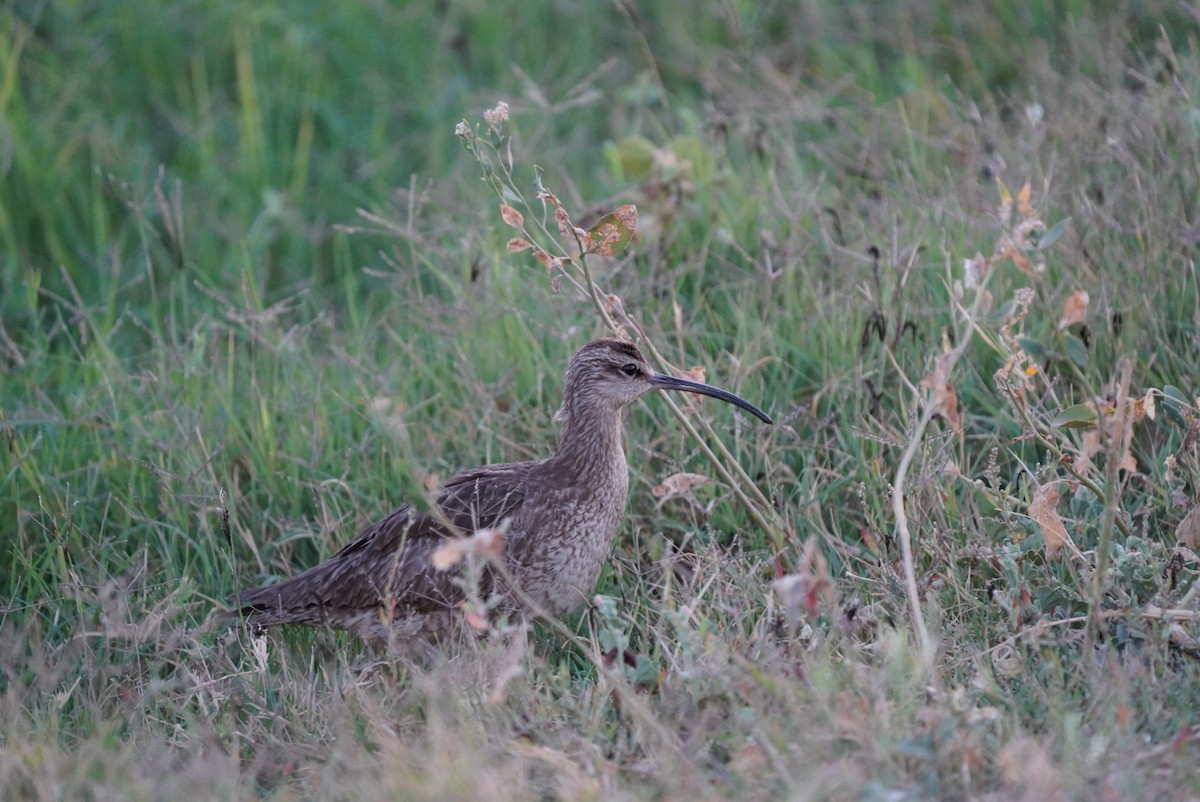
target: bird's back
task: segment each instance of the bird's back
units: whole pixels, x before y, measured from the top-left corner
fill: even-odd
[[[432,495],[433,509],[424,512],[407,503],[364,531],[326,561],[290,579],[239,594],[240,607],[231,614],[242,616],[249,625],[264,627],[285,624],[307,624],[350,630],[370,638],[417,636],[443,628],[445,618],[464,598],[457,570],[439,571],[433,568],[431,555],[448,538],[466,536],[479,529],[494,527],[519,511],[526,497],[529,473],[537,463],[493,464],[453,476]],[[485,571],[483,581],[490,584],[491,574]]]

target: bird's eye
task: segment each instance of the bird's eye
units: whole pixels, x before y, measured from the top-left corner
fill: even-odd
[[[639,367],[634,363],[627,363],[620,368],[620,370],[626,377],[633,377],[639,374]]]

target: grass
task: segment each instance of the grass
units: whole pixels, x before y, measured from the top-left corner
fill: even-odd
[[[1196,799],[1200,681],[1196,529],[1200,295],[1195,268],[1200,170],[1197,26],[1185,7],[1161,2],[957,4],[900,0],[873,4],[714,4],[704,15],[667,3],[597,5],[570,15],[553,5],[240,3],[84,4],[53,1],[0,11],[0,434],[0,797],[16,799],[469,798]],[[717,473],[660,398],[628,411],[631,501],[595,606],[558,629],[539,625],[513,679],[502,641],[461,645],[427,666],[388,659],[339,634],[284,630],[261,642],[211,623],[225,596],[310,566],[395,505],[463,466],[549,454],[563,368],[576,347],[607,329],[589,301],[525,254],[509,254],[494,192],[452,131],[504,98],[511,104],[512,187],[532,197],[536,166],[577,221],[635,202],[640,236],[622,257],[588,262],[597,284],[620,298],[667,359],[762,403],[778,425],[750,427],[709,403],[702,414],[769,503],[749,510],[723,482],[659,503],[650,490],[676,472]],[[1090,298],[1081,321],[1059,320],[1079,290]]]

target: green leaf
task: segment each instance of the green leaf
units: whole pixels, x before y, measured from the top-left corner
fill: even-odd
[[[1019,346],[1028,353],[1035,359],[1039,361],[1044,360],[1046,356],[1046,348],[1040,341],[1027,337],[1022,337],[1018,339]]]
[[[1066,231],[1070,227],[1071,217],[1066,217],[1044,232],[1037,242],[1037,250],[1045,250],[1052,246]]]
[[[642,181],[649,177],[652,170],[656,148],[649,140],[641,136],[626,137],[615,143],[610,142],[605,144],[605,156],[609,163],[610,170],[618,180]]]
[[[1018,543],[1018,551],[1023,554],[1027,554],[1037,552],[1042,552],[1045,547],[1044,535],[1039,531],[1033,532]]]
[[[1165,385],[1162,390],[1164,397],[1175,405],[1189,406],[1190,402],[1188,398],[1180,389],[1173,385]]]
[[[1073,363],[1081,369],[1087,368],[1089,362],[1089,357],[1087,349],[1082,340],[1070,333],[1064,333],[1064,342],[1067,355]]]
[[[1180,389],[1172,385],[1166,385],[1162,388],[1163,396],[1163,402],[1160,408],[1172,423],[1178,425],[1186,425],[1187,421],[1181,413],[1180,409],[1190,406],[1190,402]]]
[[[1095,424],[1095,411],[1086,405],[1078,404],[1063,409],[1051,420],[1051,425],[1056,428],[1092,428]]]
[[[644,655],[638,654],[636,657],[636,665],[633,678],[634,682],[643,685],[656,685],[660,671],[654,662]]]
[[[1015,301],[1010,299],[1004,303],[994,311],[987,317],[988,322],[997,326],[1003,324],[1011,315],[1015,307]]]

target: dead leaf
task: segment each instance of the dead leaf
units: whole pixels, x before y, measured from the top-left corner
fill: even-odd
[[[1083,322],[1086,316],[1090,299],[1087,291],[1080,290],[1071,294],[1065,303],[1057,327],[1059,331],[1063,330],[1072,325]]]
[[[431,563],[435,570],[444,571],[454,567],[463,560],[466,555],[467,551],[463,544],[466,539],[452,538],[447,540],[431,553]]]
[[[1196,504],[1180,522],[1175,531],[1178,544],[1194,551],[1200,549],[1200,504]]]
[[[553,274],[556,282],[558,277],[555,271],[561,271],[563,264],[563,259],[540,250],[536,250],[533,255],[541,263]]]
[[[561,205],[557,205],[555,211],[555,218],[559,233],[563,236],[567,237],[571,237],[575,236],[574,231],[569,215]]]
[[[933,372],[924,378],[920,384],[931,391],[927,403],[928,408],[932,409],[933,413],[943,418],[955,433],[961,432],[961,419],[958,408],[957,393],[948,380],[949,376],[949,353],[943,353],[936,358]]]
[[[627,204],[619,207],[613,212],[621,224],[632,231],[635,231],[638,225],[638,211],[636,206],[632,204]]]
[[[828,564],[817,544],[817,538],[811,536],[805,544],[804,551],[796,572],[772,581],[771,587],[791,619],[795,618],[802,607],[811,616],[816,615],[820,602],[836,603],[837,597],[836,590],[828,568]]]
[[[701,383],[706,382],[706,368],[701,365],[695,365],[688,371],[688,375],[691,380]]]
[[[1084,432],[1081,437],[1081,447],[1073,462],[1073,467],[1076,472],[1083,473],[1091,469],[1094,463],[1092,458],[1101,450],[1101,443],[1099,430],[1094,428]]]
[[[490,624],[486,618],[473,610],[468,609],[463,611],[463,619],[465,623],[477,632],[482,633],[490,630]]]
[[[499,560],[503,558],[504,544],[507,526],[480,529],[469,537],[447,538],[431,555],[431,563],[435,570],[444,571],[456,566],[469,555],[477,555],[490,560]]]
[[[604,309],[608,312],[622,314],[624,313],[623,302],[621,298],[615,294],[607,294],[605,297]]]
[[[1154,420],[1156,416],[1156,400],[1155,396],[1157,391],[1152,388],[1146,392],[1142,398],[1136,399],[1132,402],[1132,415],[1134,423],[1141,420],[1144,416]]]
[[[1031,203],[1031,185],[1027,179],[1018,194],[1018,213],[1022,220],[1028,220],[1034,217],[1035,213],[1034,209]]]
[[[625,248],[631,240],[636,230],[638,215],[636,206],[630,204],[621,206],[613,212],[604,215],[590,228],[585,232],[588,252],[606,256],[614,256]]]
[[[692,473],[681,472],[673,475],[664,480],[662,484],[654,486],[651,490],[652,495],[665,501],[675,497],[690,494],[691,490],[709,482],[709,478],[703,475]]]
[[[946,421],[953,431],[957,433],[961,432],[962,427],[956,392],[951,384],[945,383],[940,394],[935,389],[935,401],[938,408],[938,412]]]
[[[996,676],[1004,680],[1013,680],[1025,673],[1025,660],[1021,658],[1021,654],[1013,648],[1012,644],[1003,644],[991,653],[991,670],[996,672]]]
[[[1030,277],[1036,277],[1037,271],[1031,262],[1026,257],[1010,245],[1006,255],[1021,272]]]
[[[507,246],[508,251],[513,252],[521,252],[529,249],[533,247],[532,243],[522,238],[513,238],[508,241]]]
[[[1076,550],[1056,509],[1060,496],[1057,483],[1052,481],[1045,484],[1038,488],[1029,507],[1029,515],[1039,526],[1043,535],[1047,559],[1056,558],[1066,546],[1070,546],[1072,551]]]
[[[524,230],[523,215],[514,208],[505,204],[500,204],[500,210],[503,221],[507,224],[522,231]]]

